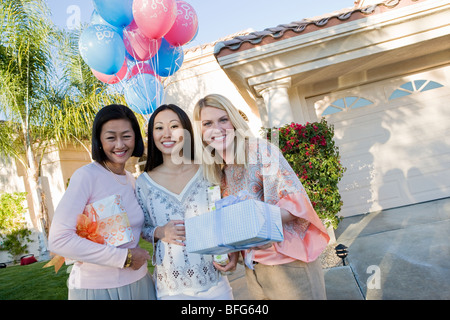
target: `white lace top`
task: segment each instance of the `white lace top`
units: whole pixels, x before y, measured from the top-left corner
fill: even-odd
[[[171,220],[183,220],[207,212],[208,207],[207,189],[210,185],[203,177],[201,169],[199,169],[195,175],[179,195],[170,191],[156,183],[147,173],[143,173],[136,181],[136,192],[139,203],[143,209],[145,218],[141,236],[148,241],[153,242],[154,229],[158,226],[162,226]],[[200,292],[204,292],[217,285],[221,277],[220,273],[214,268],[212,255],[204,255],[187,253],[186,247],[167,243],[159,240],[154,246],[153,264],[155,268],[154,275],[158,298],[167,295],[171,296],[181,294],[194,296]]]

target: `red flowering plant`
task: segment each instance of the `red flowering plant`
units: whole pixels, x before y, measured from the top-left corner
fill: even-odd
[[[284,156],[302,183],[308,195],[315,210],[327,226],[331,225],[336,229],[342,218],[338,215],[343,204],[341,198],[338,187],[338,183],[341,179],[346,169],[340,162],[340,157],[338,148],[333,140],[334,132],[334,127],[328,124],[323,117],[320,122],[308,123],[305,125],[292,123],[279,128],[263,129],[267,139],[273,143],[278,145]]]

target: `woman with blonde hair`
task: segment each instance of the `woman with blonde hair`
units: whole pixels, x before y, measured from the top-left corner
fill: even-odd
[[[255,138],[249,126],[245,119],[248,120],[245,114],[234,107],[226,97],[216,94],[212,94],[199,101],[194,109],[194,122],[196,122],[194,129],[195,133],[194,140],[196,140],[196,154],[197,158],[202,160],[205,177],[212,183],[219,185],[222,178],[222,170],[225,163],[243,164],[247,164],[247,158],[245,152],[245,144],[251,138]],[[207,128],[210,124],[201,125],[201,111],[207,102],[209,106],[226,112],[233,127],[228,128],[227,142],[230,148],[224,151],[228,151],[227,159],[221,156],[219,151],[215,149],[213,145],[209,145],[203,138],[203,128]]]
[[[257,299],[326,299],[324,279],[320,263],[317,259],[329,241],[329,237],[321,221],[314,210],[301,183],[277,147],[263,139],[253,137],[248,125],[241,114],[226,97],[215,94],[211,94],[198,101],[194,109],[195,138],[201,139],[201,150],[203,171],[207,179],[214,184],[220,184],[222,197],[236,194],[245,189],[253,199],[279,206],[283,225],[284,241],[254,249],[253,269],[246,267],[246,278],[250,293]],[[250,254],[247,250],[244,255]]]

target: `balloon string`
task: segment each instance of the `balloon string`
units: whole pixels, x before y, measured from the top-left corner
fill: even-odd
[[[157,71],[157,67],[159,66],[159,59],[160,61],[159,52],[159,48],[158,51],[156,51],[154,55],[150,60],[152,70],[157,81],[155,81],[155,92],[159,92],[158,87],[160,85],[160,80],[157,78],[156,77],[160,77],[159,74],[160,73],[158,69]],[[161,105],[161,103],[159,95],[156,95],[156,101],[157,106]]]
[[[173,75],[176,72],[174,72],[177,66],[175,57],[177,56],[178,50],[183,50],[182,47],[175,47],[175,50],[172,51],[171,63],[170,64],[169,74]],[[173,82],[173,81],[168,83],[165,89],[170,86]],[[164,95],[166,94],[166,90],[164,90]]]
[[[146,121],[147,123],[149,119],[149,115],[145,115],[144,112],[146,110],[142,110],[139,105],[135,105],[135,106],[139,111],[142,116],[146,119]],[[135,56],[131,54],[129,55],[132,56],[134,60],[134,64],[137,68],[138,70],[138,74],[142,74],[141,73],[143,69],[141,70],[138,62]],[[148,103],[149,98],[148,94],[148,90],[147,90],[145,81],[142,81],[145,95],[147,99],[147,105]],[[125,27],[123,31],[125,34],[126,32],[127,37],[129,37],[128,29],[127,31]],[[127,59],[127,57],[124,58]]]
[[[162,86],[160,79],[159,73],[160,73],[158,69],[160,57],[159,56],[159,48],[155,53],[153,57],[152,57],[148,60],[150,66],[153,71],[155,79],[155,93],[156,91],[155,101],[156,107],[158,107],[162,104],[161,97],[158,93],[159,93],[160,86]]]

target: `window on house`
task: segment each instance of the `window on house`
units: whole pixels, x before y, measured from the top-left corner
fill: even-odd
[[[443,85],[434,81],[428,80],[416,80],[409,82],[405,83],[393,92],[389,98],[389,100],[399,98],[413,94],[415,92],[422,92],[434,89],[441,87],[443,87]]]
[[[349,111],[350,109],[354,109],[368,106],[373,104],[373,102],[363,98],[352,96],[348,97],[347,97],[339,99],[330,104],[325,110],[322,115],[323,116],[324,116],[336,113],[343,111]]]

